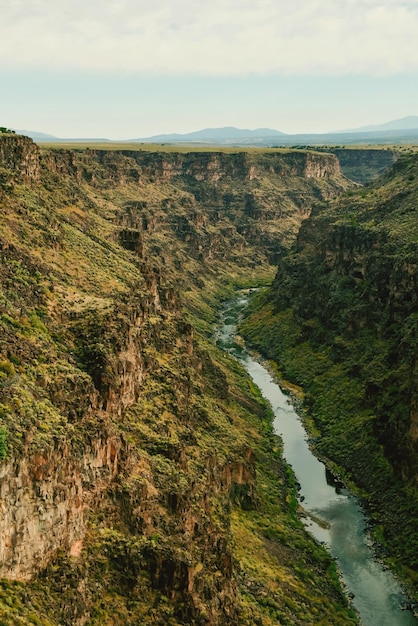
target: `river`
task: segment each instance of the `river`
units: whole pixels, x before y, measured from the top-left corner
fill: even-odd
[[[238,317],[247,304],[249,296],[241,292],[237,298],[225,305],[215,339],[222,348],[235,356],[245,368],[267,401],[271,404],[274,414],[274,430],[283,440],[285,460],[291,465],[300,487],[299,500],[305,512],[305,526],[317,540],[325,544],[336,561],[347,592],[364,626],[418,626],[418,618],[407,608],[408,602],[398,581],[379,561],[374,555],[365,517],[356,498],[345,489],[335,483],[323,463],[316,458],[309,448],[306,431],[289,398],[281,389],[267,369],[259,362],[253,359],[247,351],[234,340]]]

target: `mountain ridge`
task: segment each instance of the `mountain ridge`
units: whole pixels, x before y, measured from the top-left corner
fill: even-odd
[[[352,129],[351,132],[356,131],[360,132],[379,131],[390,131],[411,130],[418,129],[418,116],[414,115],[410,115],[399,119],[391,120],[387,122],[380,124],[367,125],[356,129]]]
[[[299,145],[324,145],[341,144],[345,145],[368,144],[379,144],[414,143],[418,142],[418,116],[412,115],[403,118],[392,120],[385,123],[323,133],[294,133],[290,134],[271,128],[242,129],[234,126],[201,129],[187,133],[166,133],[153,135],[146,137],[121,140],[112,140],[105,138],[89,137],[63,138],[37,131],[13,129],[19,134],[25,135],[40,143],[119,143],[123,144],[134,143],[156,143],[202,145],[248,146],[261,147],[271,146],[276,147]]]
[[[149,142],[160,141],[186,141],[191,139],[196,140],[220,139],[225,140],[237,138],[254,138],[278,136],[284,136],[287,134],[274,129],[266,128],[258,128],[253,130],[249,129],[243,129],[230,126],[215,128],[207,128],[200,130],[187,133],[176,133],[160,134],[144,138],[130,140],[133,141],[145,141]]]

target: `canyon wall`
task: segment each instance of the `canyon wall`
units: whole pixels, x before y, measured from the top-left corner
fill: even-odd
[[[397,149],[385,148],[331,148],[330,151],[338,157],[342,173],[350,179],[363,185],[371,183],[385,173],[397,160],[401,156],[401,152]]]
[[[58,173],[69,173],[93,182],[98,179],[110,183],[123,184],[129,182],[143,184],[147,182],[162,183],[182,178],[215,183],[222,180],[246,181],[261,178],[266,171],[284,177],[317,178],[331,178],[340,176],[339,160],[333,155],[302,151],[289,151],[265,153],[228,152],[153,152],[145,150],[97,150],[93,148],[85,150],[66,150],[56,149],[45,154],[43,159],[46,167]],[[95,171],[95,164],[103,166],[102,175]]]
[[[318,430],[314,436],[317,452],[339,467],[335,470],[362,487],[373,518],[381,523],[387,545],[404,575],[418,566],[415,556],[418,506],[417,378],[418,234],[417,230],[418,160],[414,153],[400,158],[384,176],[364,189],[350,192],[330,203],[316,206],[302,225],[293,249],[280,257],[278,271],[270,291],[265,295],[263,304],[244,325],[247,336],[270,357],[274,357],[280,364],[286,376],[302,385],[306,394],[305,402]]]
[[[22,182],[29,183],[39,180],[40,176],[40,152],[38,147],[32,140],[27,137],[10,134],[0,134],[0,162],[2,169],[2,177],[7,177],[5,170],[8,170],[8,176],[15,177]]]
[[[0,492],[3,499],[0,514],[0,618],[7,623],[54,625],[145,624],[270,625],[290,618],[301,625],[319,609],[331,624],[355,624],[355,620],[332,577],[332,561],[305,533],[293,507],[291,479],[279,456],[280,443],[272,436],[269,411],[242,371],[209,341],[220,298],[230,295],[234,286],[252,285],[273,275],[270,260],[275,246],[286,248],[317,200],[334,196],[347,186],[334,156],[299,151],[284,153],[155,153],[142,151],[40,150],[28,138],[0,136],[1,173],[0,272]],[[305,562],[313,563],[309,579],[302,572]]]

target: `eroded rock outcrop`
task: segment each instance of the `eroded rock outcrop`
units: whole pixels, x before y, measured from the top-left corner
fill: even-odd
[[[284,177],[317,178],[334,178],[340,175],[339,161],[334,155],[296,151],[253,154],[242,152],[233,153],[217,152],[192,152],[188,153],[162,152],[154,152],[143,150],[121,150],[109,151],[89,149],[80,151],[72,150],[55,150],[44,155],[43,160],[47,168],[58,174],[71,174],[97,184],[101,180],[109,184],[126,184],[134,182],[139,184],[154,183],[167,183],[180,178],[189,179],[199,182],[217,183],[222,180],[234,180],[251,181],[262,177],[265,171]]]
[[[25,183],[39,182],[41,169],[40,164],[40,152],[38,146],[28,137],[11,134],[0,134],[0,163],[2,167],[9,171],[9,176]],[[7,174],[3,173],[3,179]]]
[[[20,580],[29,579],[47,566],[58,549],[75,556],[79,555],[84,540],[89,513],[92,507],[97,505],[101,496],[118,473],[118,454],[120,442],[110,438],[104,441],[97,439],[86,446],[78,458],[69,446],[39,450],[32,455],[3,464],[0,468],[0,495],[1,501],[0,524],[0,578]]]

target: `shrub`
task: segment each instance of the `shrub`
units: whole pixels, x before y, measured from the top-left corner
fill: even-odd
[[[6,458],[7,454],[7,441],[8,433],[6,429],[1,427],[0,428],[0,460],[4,460]]]

